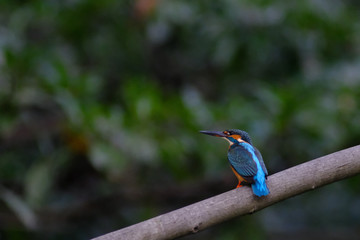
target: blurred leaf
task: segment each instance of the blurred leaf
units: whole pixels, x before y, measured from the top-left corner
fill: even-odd
[[[35,230],[38,226],[37,218],[35,213],[31,207],[22,199],[18,196],[12,192],[8,190],[3,187],[0,187],[0,196],[1,198],[7,205],[16,215],[26,228],[30,230]]]
[[[26,199],[29,204],[34,207],[39,207],[45,203],[50,191],[52,184],[53,179],[54,181],[53,174],[53,167],[50,163],[46,161],[42,161],[32,165],[27,172],[25,180]]]

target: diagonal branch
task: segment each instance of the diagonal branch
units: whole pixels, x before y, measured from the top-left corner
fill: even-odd
[[[153,218],[125,228],[94,238],[98,240],[135,239],[171,239],[193,233],[235,217],[255,212],[278,202],[305,192],[345,178],[353,176],[360,173],[360,145],[358,145],[296,166],[269,176],[267,183],[271,192],[268,196],[261,198],[254,196],[250,188],[245,187],[229,191],[185,207]]]

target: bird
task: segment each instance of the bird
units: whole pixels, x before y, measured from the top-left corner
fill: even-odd
[[[261,154],[259,150],[253,146],[251,139],[248,133],[242,130],[236,129],[231,129],[223,131],[200,131],[200,133],[206,134],[212,136],[220,137],[228,141],[230,145],[228,150],[228,154],[227,156],[232,170],[237,178],[239,182],[236,188],[238,188],[247,185],[251,185],[253,193],[257,196],[260,197],[268,195],[270,192],[267,186],[266,181],[268,174],[266,167]]]

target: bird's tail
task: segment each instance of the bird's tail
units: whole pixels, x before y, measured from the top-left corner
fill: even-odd
[[[254,177],[255,183],[252,184],[252,189],[254,194],[259,197],[268,195],[270,192],[266,184],[265,179],[265,175],[262,171],[262,173],[259,173]]]
[[[252,189],[254,194],[259,197],[268,195],[270,192],[268,188],[267,187],[266,183],[265,183],[261,185],[257,183],[253,183],[255,184],[252,184]]]

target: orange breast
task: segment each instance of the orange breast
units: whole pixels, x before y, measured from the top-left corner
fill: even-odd
[[[244,178],[240,176],[232,166],[231,167],[231,168],[235,175],[239,181],[240,182],[244,182],[242,181],[247,182]]]

